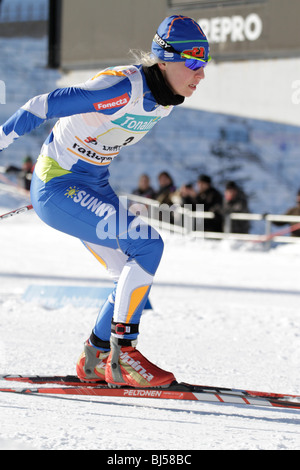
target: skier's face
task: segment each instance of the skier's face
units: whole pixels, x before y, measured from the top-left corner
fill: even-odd
[[[195,71],[190,69],[186,67],[184,62],[165,62],[158,64],[161,71],[167,83],[173,92],[174,94],[178,94],[185,97],[190,97],[196,89],[201,80],[205,78],[204,68],[201,68]]]

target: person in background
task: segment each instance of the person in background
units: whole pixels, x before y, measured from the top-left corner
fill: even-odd
[[[177,206],[176,195],[176,187],[174,183],[173,179],[167,171],[162,171],[158,176],[159,188],[155,195],[155,199],[159,202],[159,220],[170,224],[174,224],[175,218],[174,210],[173,209],[175,203]]]
[[[150,179],[148,175],[146,174],[142,174],[139,179],[138,186],[132,193],[132,194],[144,197],[146,198],[155,199],[155,192],[150,183]]]
[[[296,205],[287,210],[284,215],[295,216],[300,216],[300,188],[297,193],[296,200]],[[291,236],[296,237],[300,237],[300,229],[296,229],[298,230],[292,230],[291,232]],[[279,226],[286,225],[286,222],[271,222],[275,225]],[[295,225],[295,222],[289,224],[292,226]]]
[[[168,172],[164,171],[158,175],[159,189],[156,193],[155,195],[155,199],[159,201],[161,205],[162,204],[173,205],[172,194],[173,196],[176,190],[176,186],[175,186],[172,178]]]
[[[30,156],[26,156],[23,161],[22,168],[17,167],[13,165],[8,166],[5,170],[6,173],[17,173],[18,177],[19,182],[20,181],[23,188],[29,191],[30,189],[33,171],[34,169],[34,164],[32,159]]]
[[[245,194],[241,188],[233,181],[229,181],[226,185],[225,189],[223,205],[222,211],[225,219],[224,224],[226,223],[226,216],[232,213],[249,213],[247,198]],[[250,225],[248,220],[231,220],[231,228],[230,232],[233,233],[245,234],[249,232]],[[226,230],[226,227],[223,228]]]
[[[201,174],[198,178],[197,183],[197,190],[195,190],[191,184],[182,186],[180,192],[182,205],[191,205],[193,211],[197,211],[197,205],[202,205],[203,209],[198,206],[198,209],[207,212],[213,212],[215,216],[214,219],[204,219],[204,231],[221,232],[223,220],[222,215],[222,206],[223,198],[221,193],[213,186],[211,177],[205,174]]]

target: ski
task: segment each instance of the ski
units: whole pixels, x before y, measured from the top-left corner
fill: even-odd
[[[7,213],[0,215],[0,220],[16,215],[17,215],[26,211],[32,210],[33,208],[33,207],[30,203],[29,205],[23,206],[17,209],[11,211]]]
[[[105,381],[89,382],[82,382],[77,376],[73,375],[66,375],[62,376],[56,375],[43,376],[35,375],[30,376],[20,375],[0,375],[0,380],[4,380],[8,381],[19,382],[34,384],[58,384],[66,386],[75,386],[79,385],[84,386],[107,385]]]
[[[83,383],[75,376],[70,375],[62,376],[35,376],[5,375],[0,377],[3,380],[35,384],[42,384],[45,386],[38,388],[0,388],[0,392],[15,393],[28,395],[43,394],[96,396],[109,397],[144,398],[167,399],[206,402],[243,405],[251,406],[266,406],[282,408],[300,409],[300,395],[288,395],[228,388],[206,386],[175,382],[167,388],[135,388],[126,386],[118,388],[110,388],[106,383]],[[59,385],[54,387],[48,385]]]

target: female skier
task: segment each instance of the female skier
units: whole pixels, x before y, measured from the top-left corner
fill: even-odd
[[[191,96],[204,76],[204,68],[210,59],[208,41],[198,23],[188,17],[175,15],[166,18],[159,27],[152,43],[152,54],[144,54],[140,65],[111,67],[100,72],[85,83],[77,86],[58,89],[48,94],[36,96],[19,109],[0,129],[0,150],[6,148],[13,140],[37,127],[47,119],[60,118],[43,145],[36,164],[31,186],[31,200],[36,213],[44,222],[52,227],[82,240],[85,246],[110,273],[115,283],[115,288],[101,309],[92,332],[77,363],[77,375],[83,381],[106,381],[110,386],[127,385],[135,387],[166,387],[176,380],[174,375],[157,367],[146,359],[136,348],[140,320],[163,250],[163,241],[157,232],[149,226],[141,224],[138,218],[124,208],[108,182],[110,164],[124,146],[135,144],[162,118],[168,115],[174,106],[183,103],[185,97]]]

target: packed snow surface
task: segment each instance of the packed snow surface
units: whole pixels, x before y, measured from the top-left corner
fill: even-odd
[[[166,234],[164,255],[150,295],[153,310],[146,310],[142,318],[139,348],[144,355],[161,367],[171,370],[179,381],[280,393],[299,394],[299,339],[300,333],[299,300],[300,245],[286,245],[266,251],[260,245],[196,240]],[[300,412],[296,410],[152,399],[54,396],[29,396],[0,393],[0,447],[6,449],[76,450],[80,449],[133,450],[300,449]],[[103,267],[99,265],[78,240],[49,228],[38,219],[33,210],[0,222],[1,243],[0,292],[0,374],[74,374],[77,359],[96,319],[98,308],[69,305],[52,310],[36,302],[24,301],[23,294],[29,285],[101,286],[108,287],[112,284]],[[1,213],[23,204],[26,200],[0,193]],[[0,387],[9,387],[13,383],[0,381]]]

